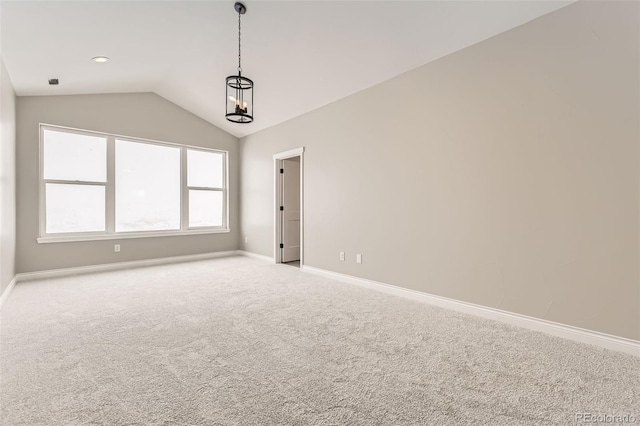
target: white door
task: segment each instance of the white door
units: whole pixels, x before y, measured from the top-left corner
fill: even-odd
[[[281,216],[282,220],[282,262],[290,262],[300,260],[300,157],[296,157],[283,160],[282,189],[282,212]]]

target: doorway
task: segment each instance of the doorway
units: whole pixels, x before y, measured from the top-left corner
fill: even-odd
[[[274,256],[275,262],[297,267],[301,267],[303,263],[303,166],[304,147],[274,155],[275,189],[275,197]]]

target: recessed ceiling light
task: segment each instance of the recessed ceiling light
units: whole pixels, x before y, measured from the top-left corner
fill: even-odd
[[[99,63],[104,63],[110,60],[111,59],[105,56],[98,56],[91,59],[94,60],[92,61]]]

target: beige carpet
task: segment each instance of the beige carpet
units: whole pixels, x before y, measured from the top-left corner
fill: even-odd
[[[0,356],[2,425],[436,425],[466,424],[525,425],[573,424],[576,413],[640,415],[640,359],[461,314],[306,274],[296,268],[237,257],[231,258],[19,283],[1,313]]]

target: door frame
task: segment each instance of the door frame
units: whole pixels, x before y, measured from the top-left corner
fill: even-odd
[[[283,213],[279,209],[282,198],[282,177],[279,171],[285,159],[296,157],[300,157],[300,268],[304,263],[304,153],[305,149],[304,146],[273,155],[274,163],[274,204],[273,208],[274,216],[274,237],[273,241],[274,253],[274,263],[282,263],[282,252],[279,246],[280,242],[280,236],[282,231],[281,226],[282,222],[281,218]]]

